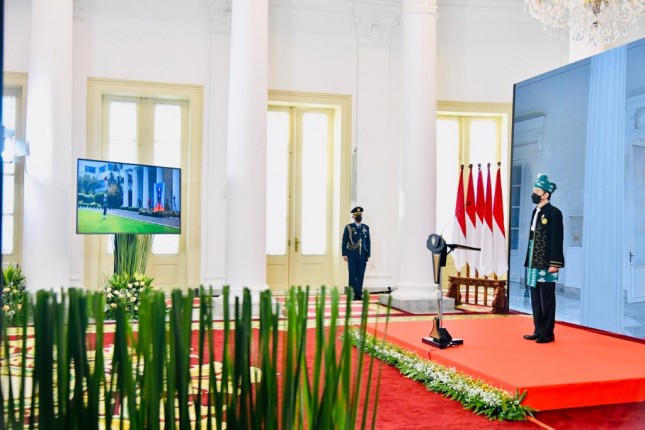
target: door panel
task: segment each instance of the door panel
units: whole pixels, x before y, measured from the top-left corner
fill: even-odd
[[[267,219],[267,283],[274,290],[286,290],[289,286],[289,257],[290,235],[289,231],[290,219],[291,191],[292,187],[290,173],[293,169],[292,156],[292,147],[293,125],[291,109],[287,107],[270,107],[267,118]]]
[[[331,209],[332,191],[331,187],[333,110],[324,109],[270,107],[268,119],[267,237],[267,282],[272,290],[284,290],[292,286],[310,286],[316,289],[331,282]]]
[[[157,99],[114,97],[105,97],[104,102],[104,131],[102,149],[102,157],[111,160],[171,167],[185,167],[182,162],[188,139],[188,111],[186,102]],[[154,286],[163,290],[170,290],[187,286],[186,233],[180,235],[155,235],[145,274],[154,279]],[[99,239],[99,272],[109,276],[113,271],[113,235],[105,235]],[[134,195],[132,190],[124,197],[124,206],[148,207],[143,188]],[[160,175],[161,169],[148,168],[140,177],[133,177],[134,183],[146,183],[148,175]],[[186,192],[186,182],[177,177],[171,179],[173,183],[182,184],[181,196]],[[186,232],[186,221],[182,218],[182,231]],[[182,204],[180,199],[172,203],[178,208]],[[166,203],[170,207],[171,201]]]

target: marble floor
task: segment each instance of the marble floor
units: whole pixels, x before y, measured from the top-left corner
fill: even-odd
[[[556,288],[556,320],[576,324],[580,324],[580,295],[568,292],[560,288]],[[642,339],[645,339],[645,303],[635,303],[629,304],[626,300],[624,305],[623,326],[623,330],[621,334]],[[531,314],[530,292],[525,286],[511,282],[509,294],[509,308],[516,311]]]

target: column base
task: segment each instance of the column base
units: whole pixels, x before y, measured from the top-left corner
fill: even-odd
[[[251,301],[251,313],[252,317],[258,317],[260,310],[260,293],[268,289],[268,285],[258,285],[260,286],[255,286],[240,288],[231,287],[229,297],[228,309],[230,318],[234,318],[235,312],[235,303],[236,297],[239,297],[239,301],[240,311],[241,311],[243,296],[243,288],[249,288]],[[220,295],[213,297],[213,319],[224,319],[224,295]],[[272,298],[272,302],[274,307],[274,311],[280,312],[280,302],[279,302]],[[278,306],[277,311],[275,307]]]

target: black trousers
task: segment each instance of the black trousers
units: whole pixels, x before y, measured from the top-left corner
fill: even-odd
[[[348,266],[349,276],[348,285],[354,290],[354,298],[361,298],[362,294],[364,275],[367,261],[364,259],[348,259]]]
[[[536,287],[530,287],[534,326],[534,334],[544,338],[554,338],[554,331],[556,307],[555,290],[555,282],[538,282]]]

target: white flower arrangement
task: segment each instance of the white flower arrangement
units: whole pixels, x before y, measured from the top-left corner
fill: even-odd
[[[429,390],[440,393],[454,400],[458,401],[467,409],[492,419],[519,421],[531,416],[534,410],[521,404],[527,394],[517,392],[513,395],[500,388],[492,386],[481,380],[459,372],[455,369],[446,367],[429,360],[423,359],[414,353],[366,333],[363,339],[358,329],[350,329],[347,334],[353,345],[359,347],[367,354],[395,367],[405,376],[424,385]]]
[[[27,306],[29,298],[26,289],[25,277],[19,265],[14,266],[11,264],[2,270],[2,277],[1,281],[2,289],[0,293],[0,307],[6,316],[8,325],[11,326],[21,326],[27,319]]]
[[[152,285],[153,278],[137,273],[131,276],[125,273],[121,274],[115,274],[108,279],[107,284],[104,290],[106,299],[106,318],[110,319],[114,319],[116,314],[117,304],[121,300],[131,318],[138,319],[139,309],[142,295],[146,292],[155,289]]]

